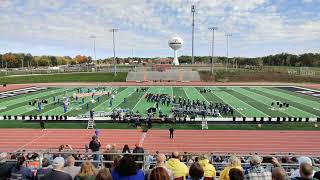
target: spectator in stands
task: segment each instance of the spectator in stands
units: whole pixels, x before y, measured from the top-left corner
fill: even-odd
[[[123,148],[122,153],[127,154],[127,153],[131,153],[131,152],[129,147],[126,143]]]
[[[137,153],[142,154],[144,153],[144,150],[141,144],[140,143],[136,143],[135,146],[135,150],[134,148],[133,153]],[[144,159],[144,155],[135,155],[134,158],[135,156],[135,161],[143,161]],[[138,163],[138,166],[140,170],[142,168],[142,164],[140,163]]]
[[[20,179],[29,180],[33,177],[33,173],[32,172],[30,169],[25,167],[24,164],[26,160],[24,156],[19,156],[21,157],[18,157],[16,165],[14,166],[13,167],[11,171],[11,179]]]
[[[75,176],[74,180],[94,180],[96,176],[97,172],[96,168],[94,166],[91,162],[87,161],[85,162],[81,165],[81,167],[80,172]]]
[[[262,159],[261,157],[257,155],[253,155],[249,160],[250,160],[250,169],[248,169],[245,173],[245,179],[248,180],[254,180],[258,179],[265,180],[270,180],[272,179],[271,174],[271,172],[266,170],[266,169],[261,166]]]
[[[300,168],[299,169],[300,173],[300,177],[295,177],[291,179],[293,180],[315,180],[317,179],[313,178],[313,174],[314,174],[313,168],[311,164],[307,162],[304,162],[300,164]]]
[[[172,180],[168,173],[167,169],[163,167],[157,167],[153,168],[149,176],[148,180]]]
[[[204,176],[204,171],[203,169],[198,162],[193,163],[190,167],[189,173],[190,177],[190,178],[187,179],[190,180],[188,179],[194,180],[202,180]]]
[[[303,156],[299,158],[298,161],[298,162],[301,167],[301,164],[306,163],[307,163],[312,166],[312,162],[310,158],[308,157]],[[290,178],[292,178],[301,177],[300,172],[300,168],[296,170],[291,174]],[[313,170],[312,176],[313,176],[315,172]]]
[[[142,170],[138,169],[138,167],[132,154],[125,154],[121,159],[119,163],[112,172],[112,179],[115,180],[128,180],[126,179],[135,180],[144,180],[144,173]]]
[[[0,180],[5,180],[9,178],[10,177],[11,169],[11,165],[9,165],[6,161],[7,157],[7,153],[0,153]]]
[[[244,180],[244,176],[243,171],[238,168],[231,168],[228,172],[228,179],[233,180]]]
[[[38,169],[36,173],[36,179],[38,180],[42,180],[44,176],[51,172],[52,170],[52,168],[49,168],[50,163],[49,159],[45,158],[43,158],[42,163],[42,168]]]
[[[272,180],[287,180],[288,178],[286,174],[286,173],[283,168],[277,167],[273,169],[272,172]]]
[[[95,179],[96,180],[112,180],[112,177],[109,169],[105,168],[104,168],[100,170],[97,175]]]
[[[171,170],[174,176],[174,178],[178,178],[181,177],[185,178],[188,174],[188,168],[184,163],[180,162],[179,152],[173,152],[171,158],[167,161],[166,166],[169,170]]]
[[[114,159],[114,157],[115,159],[117,155],[115,154],[107,154],[110,153],[118,153],[118,150],[116,149],[116,145],[112,144],[108,144],[106,147],[105,152],[104,150],[104,154],[103,156],[105,161],[113,161]],[[111,162],[106,162],[105,165],[105,167],[110,168],[111,168],[112,164]]]
[[[216,178],[216,171],[213,165],[209,163],[209,160],[207,155],[205,154],[203,154],[199,156],[199,158],[198,162],[203,169],[204,171],[204,176],[205,178],[214,179]]]
[[[58,149],[59,152],[66,152],[73,151],[73,147],[72,149],[71,145],[60,145]],[[65,154],[61,153],[60,154],[56,154],[55,153],[54,158],[57,157],[61,156],[62,157],[65,159],[69,156],[69,154]]]
[[[173,180],[174,178],[172,171],[170,170],[165,166],[166,158],[165,154],[164,154],[160,153],[162,154],[157,154],[155,157],[156,163],[154,168],[152,169],[159,167],[160,167],[164,168],[167,172],[170,178],[171,179]]]
[[[122,157],[121,155],[117,155],[114,159],[113,162],[111,169],[111,173],[113,169],[114,170],[119,164]]]
[[[242,170],[240,159],[239,159],[235,156],[230,156],[230,158],[229,158],[227,167],[224,168],[222,172],[221,170],[220,176],[220,180],[230,180],[229,175],[229,171],[233,168],[235,168],[241,171],[243,171],[243,168]]]
[[[63,173],[65,160],[61,157],[56,157],[53,161],[52,165],[53,169],[52,171],[43,177],[43,180],[58,180],[56,179],[63,180],[72,180],[72,177],[68,174],[64,172]]]
[[[71,175],[72,179],[74,179],[74,178],[80,171],[80,167],[76,166],[75,165],[75,158],[73,156],[69,156],[66,160],[66,167],[64,167],[64,172],[65,172],[70,175]]]
[[[94,152],[93,156],[93,160],[97,161],[98,159],[99,161],[100,154],[99,156],[101,144],[99,138],[96,136],[92,136],[92,139],[89,144],[89,148],[92,152],[93,154]],[[96,165],[97,167],[97,163],[95,163]]]

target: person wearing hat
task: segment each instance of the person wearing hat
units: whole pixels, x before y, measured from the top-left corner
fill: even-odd
[[[56,157],[53,161],[52,165],[53,169],[50,173],[43,177],[43,180],[72,180],[72,176],[64,172],[64,167],[65,161],[63,157]]]
[[[272,179],[272,175],[270,171],[266,170],[265,168],[261,166],[262,159],[261,157],[257,155],[253,155],[249,160],[250,160],[250,169],[246,170],[245,175],[245,179],[248,180],[254,180],[258,179],[263,180],[270,180]],[[274,158],[273,161],[275,161]]]
[[[10,177],[10,173],[11,167],[8,163],[7,165],[6,161],[7,153],[0,153],[0,180],[5,180],[9,178]]]

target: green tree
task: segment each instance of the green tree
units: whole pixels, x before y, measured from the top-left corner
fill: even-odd
[[[30,68],[33,57],[30,53],[29,53],[25,55],[25,62],[27,63],[27,67]]]
[[[55,56],[50,56],[49,58],[50,62],[50,65],[55,66],[59,65],[58,64],[57,57]]]

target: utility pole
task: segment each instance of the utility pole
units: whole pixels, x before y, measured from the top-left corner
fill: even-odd
[[[225,68],[227,71],[227,65],[229,52],[228,47],[229,47],[228,40],[230,36],[231,38],[232,34],[228,33],[226,35],[225,33],[226,39],[226,43],[227,47],[226,52],[227,59],[225,64]]]
[[[211,52],[211,74],[213,74],[214,64],[214,37],[215,33],[214,35],[215,30],[219,29],[216,27],[210,27],[209,30],[212,30],[212,45],[211,49],[212,47]]]
[[[196,6],[194,5],[191,6],[192,18],[192,64],[194,64],[194,24],[195,26],[194,21],[194,15],[196,10]]]
[[[113,56],[114,70],[114,76],[118,75],[117,74],[116,69],[116,61],[115,57],[116,59],[115,48],[115,32],[119,31],[117,30],[119,29],[113,28],[108,31],[112,32],[113,38],[113,50],[114,58]]]

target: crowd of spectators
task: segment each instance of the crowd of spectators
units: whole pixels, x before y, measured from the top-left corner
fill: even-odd
[[[224,157],[218,156],[209,156],[206,154],[201,154],[197,156],[191,156],[186,153],[181,155],[177,152],[173,152],[170,156],[157,152],[156,155],[148,157],[144,159],[143,155],[135,155],[135,153],[144,153],[143,148],[139,144],[131,151],[128,145],[125,145],[122,151],[118,151],[115,145],[109,144],[103,152],[103,156],[104,163],[98,165],[92,161],[95,157],[80,159],[83,161],[77,165],[76,160],[77,156],[73,154],[62,154],[56,154],[51,157],[40,157],[36,154],[18,154],[16,155],[4,153],[0,153],[0,180],[14,179],[29,180],[96,180],[190,180],[213,180],[217,179],[226,180],[284,180],[288,179],[295,180],[315,180],[320,178],[320,172],[318,168],[314,166],[312,160],[307,157],[301,157],[297,158],[297,162],[300,168],[293,171],[290,176],[286,173],[278,159],[282,158],[271,157],[263,158],[255,154],[249,157],[237,157],[233,155]],[[149,158],[151,162],[155,160],[155,164],[150,163],[148,168],[143,169],[140,162]],[[226,164],[218,175],[215,166],[217,162]],[[41,166],[33,163],[42,159]],[[9,160],[14,158],[16,160],[13,164]],[[247,166],[242,163],[249,163]]]
[[[125,144],[122,150],[117,149],[115,144],[108,144],[103,151],[98,137],[99,133],[93,136],[86,149],[85,153],[76,152],[70,145],[60,145],[57,152],[40,154],[23,151],[14,154],[0,153],[0,180],[60,180],[146,180],[213,180],[217,179],[226,180],[284,180],[288,179],[295,180],[312,180],[316,179],[320,180],[320,169],[314,164],[319,164],[319,159],[304,157],[297,158],[293,155],[278,157],[262,157],[257,154],[251,154],[248,156],[239,157],[229,154],[223,156],[212,154],[189,155],[186,151],[182,155],[175,151],[171,154],[165,154],[157,152],[155,155],[148,155],[140,143],[135,144],[135,149],[130,149],[129,145]],[[295,169],[288,173],[281,164],[291,164],[299,164],[299,168]]]

